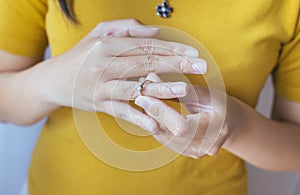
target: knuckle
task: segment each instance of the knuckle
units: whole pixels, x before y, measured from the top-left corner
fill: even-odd
[[[185,58],[181,57],[176,57],[174,60],[174,65],[176,69],[180,72],[184,72],[185,67],[187,63],[187,60]]]
[[[154,40],[152,39],[144,39],[143,42],[139,48],[141,50],[147,54],[151,55],[155,53],[155,49]]]
[[[136,59],[136,63],[137,67],[145,71],[146,72],[152,72],[157,70],[158,69],[157,62],[158,61],[157,57],[153,56],[148,56],[144,57],[139,57]]]
[[[167,52],[165,53],[169,53],[168,54],[173,56],[174,55],[179,55],[179,54],[176,50],[172,45],[171,45],[166,48],[162,48]]]
[[[159,85],[155,88],[154,95],[157,97],[163,97],[165,94],[165,87],[161,85]]]

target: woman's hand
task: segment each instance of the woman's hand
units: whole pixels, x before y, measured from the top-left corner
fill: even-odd
[[[144,26],[135,20],[121,20],[101,23],[96,27],[73,48],[64,54],[50,60],[51,68],[43,73],[45,82],[41,88],[44,92],[49,102],[61,106],[67,106],[90,111],[94,111],[107,113],[115,117],[124,119],[130,122],[152,131],[157,128],[157,123],[148,116],[135,109],[123,101],[127,100],[134,100],[139,94],[137,90],[140,83],[136,81],[127,81],[126,78],[145,76],[151,72],[160,73],[177,73],[200,74],[205,73],[207,68],[204,60],[198,58],[197,50],[189,46],[177,43],[158,40],[151,38],[158,34],[158,29]],[[150,83],[143,92],[145,95],[163,99],[181,97],[186,95],[187,85],[182,82],[174,82],[170,83]]]
[[[241,115],[240,111],[235,103],[234,99],[220,91],[215,90],[210,91],[206,88],[198,86],[192,86],[189,90],[189,95],[178,99],[189,110],[191,114],[183,115],[178,112],[160,100],[152,97],[140,96],[136,99],[135,103],[144,109],[146,113],[158,122],[160,129],[156,132],[152,135],[160,142],[173,150],[189,157],[198,158],[206,154],[215,155],[227,139],[235,129]],[[215,96],[222,97],[227,97],[227,105],[221,105],[225,102],[221,101],[211,101],[211,93],[216,93]],[[210,123],[215,123],[217,119],[221,124],[218,129],[210,129],[211,132],[207,133]],[[154,74],[149,74],[146,79],[155,82],[163,82]],[[207,135],[218,135],[215,137],[210,137]]]

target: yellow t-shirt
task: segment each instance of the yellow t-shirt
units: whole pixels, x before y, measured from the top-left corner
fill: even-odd
[[[71,48],[99,22],[117,19],[136,18],[145,24],[170,26],[185,31],[203,43],[210,52],[218,64],[224,79],[227,92],[254,107],[261,89],[268,75],[273,72],[276,92],[282,97],[300,102],[300,31],[299,16],[300,0],[275,1],[277,0],[234,1],[230,0],[216,1],[174,0],[170,2],[174,8],[174,12],[171,18],[165,19],[156,16],[155,6],[161,3],[161,0],[116,0],[112,1],[104,0],[91,1],[75,0],[75,12],[82,25],[73,25],[64,17],[55,0],[0,0],[0,48],[9,52],[26,56],[41,56],[48,42],[53,56],[59,55]],[[139,172],[124,171],[110,166],[97,159],[84,145],[77,133],[71,108],[62,108],[51,115],[42,131],[34,152],[31,165],[29,179],[29,190],[32,195],[81,194],[201,194],[211,195],[222,194],[239,195],[247,193],[247,178],[243,161],[223,149],[214,157],[205,157],[197,160],[181,156],[167,165],[154,170]],[[125,133],[116,126],[112,117],[102,114],[102,119],[107,127],[110,135],[119,144],[132,149],[136,148],[159,145],[152,137],[138,137]]]

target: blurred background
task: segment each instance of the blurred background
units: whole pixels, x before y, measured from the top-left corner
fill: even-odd
[[[31,154],[40,131],[45,119],[40,122],[30,127],[20,127],[9,124],[0,124],[0,195],[18,195],[23,186],[27,176],[27,170],[29,165]],[[249,195],[300,195],[300,173],[279,173],[264,171],[256,168],[250,165],[247,166],[249,173]],[[273,88],[271,78],[268,79],[262,93],[257,108],[257,110],[266,116],[270,116],[273,93]]]

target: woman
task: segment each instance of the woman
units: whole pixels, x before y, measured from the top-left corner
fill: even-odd
[[[265,169],[287,171],[300,170],[300,117],[300,84],[299,80],[300,68],[300,32],[299,15],[300,1],[293,0],[279,1],[196,1],[192,0],[180,1],[169,1],[174,10],[168,18],[156,17],[155,6],[162,2],[145,0],[133,1],[116,0],[112,1],[53,1],[41,0],[15,1],[1,0],[0,21],[0,74],[1,87],[0,120],[23,125],[31,124],[46,116],[50,116],[41,134],[32,159],[29,178],[29,194],[246,194],[246,176],[243,160]],[[70,106],[82,110],[101,112],[100,117],[110,125],[109,131],[116,142],[134,150],[140,146],[157,146],[155,141],[152,137],[140,138],[128,137],[114,125],[112,116],[121,117],[150,131],[159,132],[153,134],[155,138],[164,143],[169,137],[177,136],[184,137],[189,129],[188,124],[197,124],[197,130],[204,131],[211,115],[201,115],[197,103],[188,108],[193,114],[183,117],[160,100],[187,96],[186,86],[183,82],[164,83],[154,74],[147,73],[172,73],[205,74],[207,65],[198,57],[197,51],[190,46],[152,39],[157,33],[158,29],[146,27],[135,20],[127,18],[136,18],[144,24],[164,25],[181,29],[200,40],[213,55],[221,71],[226,87],[228,101],[226,119],[220,135],[214,146],[208,153],[214,157],[205,156],[197,160],[189,157],[198,158],[204,154],[194,153],[193,146],[197,147],[197,140],[186,149],[180,157],[165,166],[150,171],[134,172],[117,169],[104,163],[91,154],[78,135]],[[273,73],[276,92],[273,114],[273,120],[262,117],[253,108],[265,80],[269,73]],[[79,91],[78,104],[72,105],[72,85],[81,62],[91,48],[98,42],[102,42],[109,35],[112,39],[101,47],[97,66],[91,64],[81,72]],[[131,89],[135,87],[144,88],[142,96],[134,95],[135,102],[144,109],[145,113],[137,111],[122,102],[131,98],[130,93],[120,93],[126,89]],[[147,77],[148,83],[130,83],[121,77],[120,62],[126,67],[137,67],[129,77]],[[100,82],[96,108],[92,106],[93,100],[89,95],[93,89],[88,81],[96,81],[100,73],[104,75]],[[44,49],[48,42],[54,58],[41,62]],[[164,47],[186,54],[183,56],[150,47],[154,41],[158,48]],[[200,101],[208,95],[204,88],[196,85],[195,90],[199,96]],[[172,66],[156,67],[153,56],[160,61],[166,62]],[[106,62],[117,55],[116,62],[111,64],[111,69],[103,68]],[[183,61],[186,57],[191,58],[193,63],[188,62],[179,70],[177,64]],[[141,48],[119,56],[121,50],[133,47]],[[107,100],[114,92],[115,107],[109,106]],[[120,88],[111,90],[115,80],[121,83]],[[156,92],[161,86],[168,86],[162,94]],[[172,120],[179,118],[182,123],[175,127]],[[204,117],[199,121],[189,119],[200,115]],[[132,112],[134,117],[130,117],[127,108]],[[170,90],[173,86],[177,88],[177,92]],[[219,105],[212,105],[216,112]],[[169,112],[161,112],[164,108]],[[188,99],[183,103],[190,103]]]

